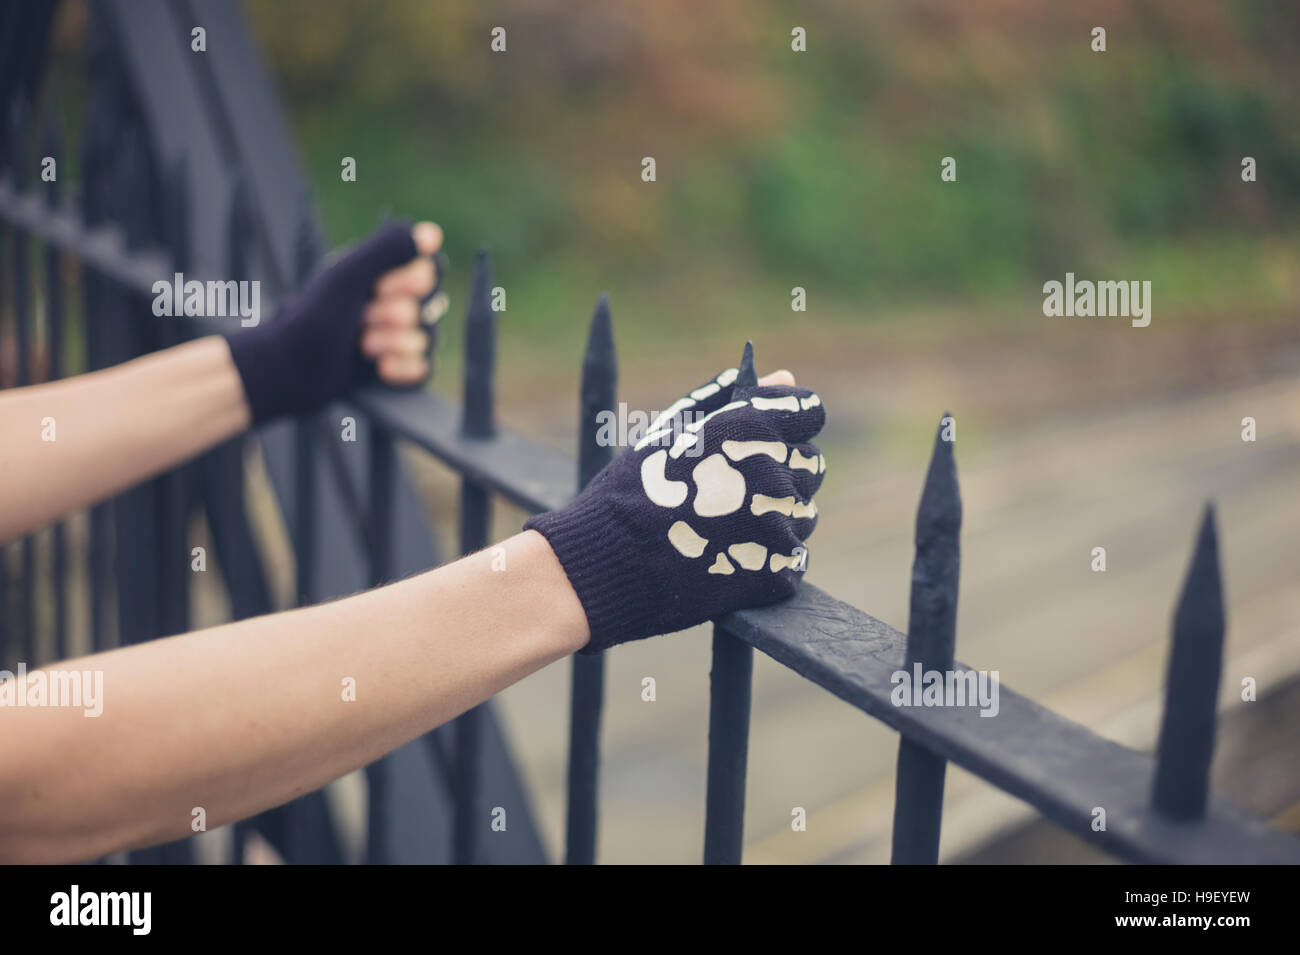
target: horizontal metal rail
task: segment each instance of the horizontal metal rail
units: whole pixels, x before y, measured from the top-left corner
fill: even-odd
[[[1127,861],[1152,864],[1300,864],[1300,840],[1223,801],[1211,797],[1203,818],[1175,823],[1151,808],[1154,758],[1108,740],[1002,685],[999,689],[999,713],[993,718],[980,717],[977,706],[896,706],[891,700],[891,676],[905,665],[907,635],[805,582],[793,598],[773,606],[728,614],[717,622],[720,628],[912,740],[1027,803],[1064,829]],[[1093,832],[1094,812],[1105,808],[1107,830]],[[957,671],[971,669],[957,662]]]
[[[34,191],[19,193],[7,178],[0,178],[0,216],[12,224],[34,235],[49,245],[74,255],[99,273],[124,289],[141,294],[152,294],[153,284],[161,278],[169,278],[172,272],[171,257],[160,249],[145,251],[128,249],[124,230],[117,226],[89,226],[76,208],[69,206],[50,206],[40,194]]]
[[[463,434],[461,404],[445,400],[424,390],[401,391],[380,386],[354,392],[350,400],[385,429],[427,451],[475,483],[483,485],[526,510],[534,513],[555,509],[567,503],[575,493],[577,469],[573,457],[514,432],[499,428],[493,438],[479,438]]]

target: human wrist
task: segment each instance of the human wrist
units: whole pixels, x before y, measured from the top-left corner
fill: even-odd
[[[632,635],[643,636],[638,630],[672,588],[652,567],[637,564],[633,558],[647,543],[628,532],[628,524],[620,515],[621,500],[583,493],[561,510],[535,515],[525,524],[526,532],[542,538],[582,609],[588,630],[588,639],[584,641],[584,651],[592,654]]]
[[[514,543],[529,566],[535,569],[534,585],[537,591],[537,604],[550,609],[546,616],[552,628],[552,638],[565,654],[574,653],[586,646],[590,638],[590,630],[586,613],[565,571],[545,537],[534,530],[526,530],[510,539],[507,544]]]
[[[234,433],[239,433],[248,429],[253,422],[253,413],[243,381],[231,352],[229,339],[220,335],[212,335],[203,340],[207,347],[220,354],[219,362],[221,378],[226,385],[224,390],[227,412],[233,420],[239,422]]]

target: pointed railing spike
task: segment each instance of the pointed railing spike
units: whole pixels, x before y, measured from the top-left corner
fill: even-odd
[[[1158,741],[1152,801],[1155,809],[1170,818],[1185,820],[1202,817],[1207,806],[1225,628],[1225,617],[1214,508],[1212,502],[1206,506],[1191,561],[1174,616],[1172,645],[1167,668],[1164,712]]]
[[[960,554],[961,503],[953,452],[952,415],[946,411],[940,421],[917,513],[905,670],[915,680],[915,668],[943,673],[953,668]],[[891,859],[894,864],[935,864],[938,860],[946,760],[905,736],[899,745]]]
[[[585,486],[613,457],[614,446],[600,443],[599,415],[615,411],[617,383],[617,361],[608,296],[602,294],[593,312],[583,359],[580,393],[580,443],[578,465],[579,487]]]
[[[943,669],[951,666],[955,647],[955,624],[959,569],[959,540],[962,510],[951,437],[952,415],[946,411],[939,425],[915,523],[915,557],[913,566],[907,664],[922,662],[926,667]]]
[[[754,364],[754,353],[752,341],[746,341],[738,368],[738,372],[734,387],[734,395],[739,398],[743,391],[756,387],[757,383],[757,377]]]

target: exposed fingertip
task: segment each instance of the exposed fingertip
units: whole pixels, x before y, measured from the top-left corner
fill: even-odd
[[[780,385],[795,386],[796,382],[794,375],[789,371],[785,369],[780,369],[769,374],[759,379],[758,384],[762,386]]]
[[[374,359],[380,350],[379,345],[379,337],[371,333],[369,329],[361,336],[360,349],[363,355],[367,358]]]
[[[378,364],[378,373],[381,380],[388,384],[398,386],[408,386],[418,384],[428,376],[429,364],[423,356],[417,356],[389,353],[380,357]]]
[[[441,248],[443,241],[443,232],[437,224],[430,221],[422,221],[415,224],[412,229],[412,236],[418,251],[422,255],[433,255]]]

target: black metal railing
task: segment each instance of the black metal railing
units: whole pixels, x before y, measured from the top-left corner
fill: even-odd
[[[167,48],[187,34],[174,7],[159,0],[99,0],[88,58],[91,94],[82,128],[80,192],[31,184],[42,61],[39,47],[20,56],[9,32],[0,91],[7,133],[0,179],[0,310],[14,358],[5,385],[23,385],[112,364],[211,330],[202,322],[153,318],[148,301],[154,281],[179,269],[198,278],[259,278],[282,295],[316,266],[323,242],[265,86],[230,6],[196,0],[191,5],[224,40],[203,58],[172,57]],[[997,719],[981,719],[975,707],[895,706],[892,677],[900,668],[968,672],[954,657],[961,504],[947,414],[941,421],[919,507],[907,636],[808,584],[781,605],[729,614],[714,623],[704,862],[741,862],[754,649],[758,650],[900,733],[892,858],[899,863],[937,862],[946,765],[954,762],[1121,860],[1140,862],[1298,862],[1300,842],[1212,795],[1209,788],[1224,622],[1213,513],[1206,513],[1175,618],[1161,733],[1154,757],[1114,744],[1003,686]],[[361,455],[343,453],[330,423],[339,409],[263,429],[257,437],[293,542],[298,603],[307,603],[393,579],[434,562],[431,540],[401,466],[399,445],[412,445],[460,474],[459,550],[471,552],[488,544],[492,500],[501,497],[532,513],[561,506],[609,461],[614,450],[598,441],[598,412],[616,404],[617,364],[609,302],[597,303],[582,361],[576,461],[495,424],[496,330],[487,253],[479,253],[468,302],[464,400],[458,405],[423,391],[370,388],[353,396],[345,411],[361,415]],[[244,441],[239,440],[92,510],[84,546],[93,650],[188,629],[189,516],[199,509],[207,518],[235,618],[269,611],[273,604],[243,497]],[[418,743],[431,771],[416,808],[447,836],[432,858],[459,862],[536,861],[542,857],[520,782],[487,703]],[[62,525],[6,547],[0,565],[0,660],[35,664],[61,658],[70,648],[68,583],[80,562]],[[572,864],[596,862],[604,657],[578,657],[573,662],[565,859]],[[236,853],[250,828],[263,833],[292,861],[338,861],[340,840],[320,793],[236,827]],[[410,766],[393,756],[368,768],[367,862],[394,861],[392,826]],[[481,837],[490,807],[512,800],[522,808],[524,836],[507,850]],[[0,0],[0,22],[43,37],[42,5]],[[47,635],[37,621],[40,554],[49,549],[54,611]],[[59,115],[48,102],[39,142],[44,155],[61,155]],[[192,861],[185,842],[135,855],[144,860]],[[77,268],[81,277],[80,324],[67,312]],[[77,334],[85,345],[81,368],[62,357]],[[43,262],[39,296],[32,295],[32,262]],[[747,350],[739,381],[752,384],[752,351]],[[1106,829],[1092,828],[1097,806],[1106,810]]]

